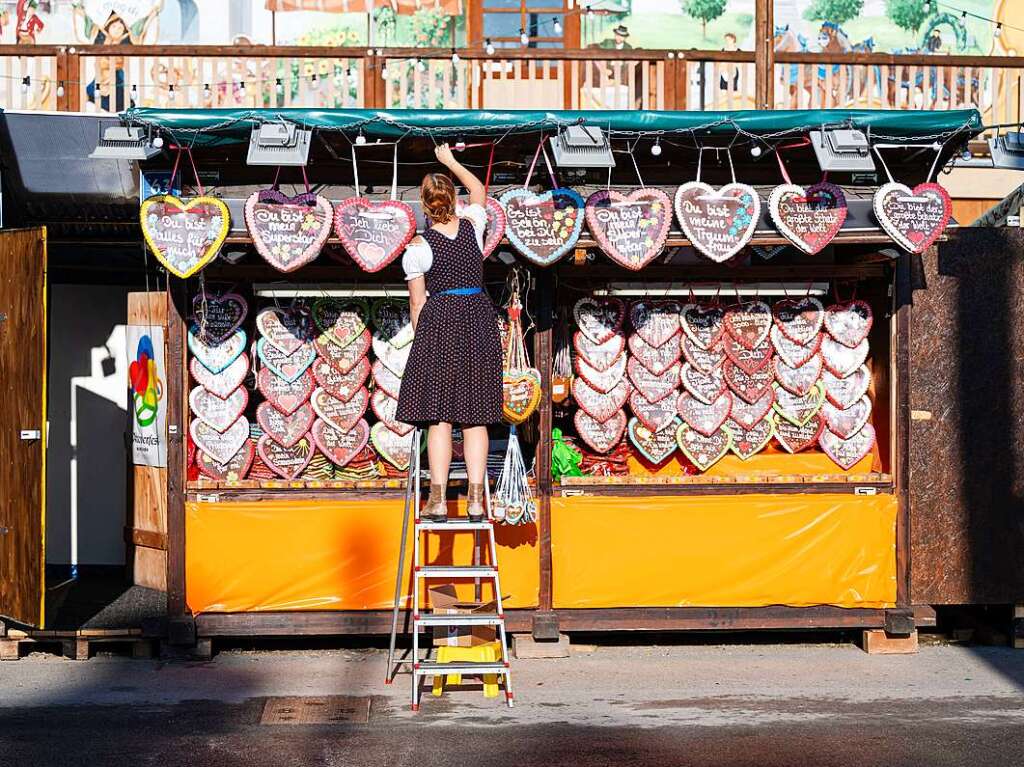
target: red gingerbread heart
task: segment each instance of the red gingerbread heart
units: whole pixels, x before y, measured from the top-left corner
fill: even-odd
[[[278,476],[289,481],[297,479],[303,472],[309,464],[315,452],[315,448],[309,434],[304,435],[293,445],[286,447],[274,441],[268,434],[264,434],[257,443],[257,453],[268,468]]]
[[[605,341],[597,344],[589,338],[581,331],[577,331],[574,335],[573,341],[578,356],[583,358],[591,368],[600,371],[606,371],[618,362],[624,353],[626,341],[623,335],[617,334]]]
[[[629,347],[632,354],[637,360],[655,375],[660,375],[677,363],[681,357],[681,347],[673,338],[659,347],[650,346],[639,334],[632,334],[629,338]]]
[[[225,369],[215,374],[193,357],[189,362],[189,369],[194,380],[211,393],[223,399],[228,397],[242,385],[250,369],[249,355],[242,353]]]
[[[806,395],[819,380],[823,369],[822,357],[815,355],[804,364],[798,367],[792,367],[788,365],[779,357],[773,358],[773,365],[776,381],[787,391],[798,396]]]
[[[661,347],[677,337],[681,333],[680,304],[675,300],[649,300],[645,299],[632,302],[630,309],[630,317],[632,325],[637,335],[651,347]]]
[[[870,453],[875,443],[876,434],[872,425],[868,422],[854,435],[845,439],[833,433],[827,428],[823,430],[819,439],[819,444],[823,451],[838,465],[845,470],[849,470]]]
[[[196,466],[203,475],[213,480],[225,482],[237,482],[245,479],[252,465],[255,453],[255,448],[251,439],[246,439],[239,450],[226,462],[220,462],[200,450],[195,453]]]
[[[688,336],[684,335],[682,339],[682,350],[684,359],[695,368],[704,373],[709,373],[716,368],[720,367],[726,357],[723,344],[720,342],[709,349],[702,348]]]
[[[636,417],[643,425],[647,429],[653,432],[659,432],[671,425],[677,414],[677,405],[671,396],[656,402],[652,402],[646,399],[639,391],[633,390],[629,397],[630,408]]]
[[[834,340],[843,345],[851,348],[859,346],[867,337],[873,324],[873,313],[869,304],[861,300],[852,300],[845,302],[831,305],[825,310],[824,319],[824,325],[829,334]]]
[[[774,437],[778,445],[788,452],[794,454],[808,449],[816,445],[825,427],[824,420],[820,413],[812,417],[809,421],[802,425],[794,424],[774,413],[775,432]]]
[[[371,334],[369,329],[364,329],[352,342],[343,347],[330,340],[326,334],[319,335],[313,342],[314,348],[318,355],[341,374],[347,374],[364,360],[371,346]]]
[[[828,245],[840,230],[847,217],[847,204],[842,188],[828,182],[821,182],[806,188],[793,184],[784,184],[773,189],[768,199],[769,214],[782,235],[807,254],[815,255]]]
[[[602,423],[581,409],[575,412],[574,421],[577,433],[582,440],[595,452],[604,454],[610,451],[621,442],[627,423],[627,417],[621,409],[612,417]]]
[[[293,413],[309,399],[314,388],[314,380],[312,374],[308,370],[293,382],[289,382],[275,375],[267,368],[262,368],[257,375],[257,387],[264,399],[287,416]]]
[[[687,425],[706,437],[712,437],[722,426],[730,416],[735,400],[730,392],[725,391],[710,404],[701,401],[688,392],[681,392],[676,402],[677,409],[679,414]]]
[[[752,300],[731,305],[726,308],[723,322],[727,333],[741,345],[746,348],[752,350],[762,345],[768,338],[772,325],[773,316],[771,308],[761,300]]]
[[[349,430],[341,430],[319,418],[314,422],[311,433],[317,447],[335,466],[342,467],[348,464],[368,443],[370,436],[370,427],[364,419],[358,419]]]
[[[785,298],[776,302],[772,308],[775,326],[789,339],[797,344],[806,346],[814,342],[821,330],[824,322],[825,311],[821,302],[815,297],[808,296],[798,299]]]
[[[728,359],[723,365],[722,370],[725,382],[731,390],[746,402],[753,403],[760,399],[770,388],[775,379],[772,367],[767,365],[754,373],[748,374]]]
[[[345,401],[352,397],[360,388],[364,386],[371,372],[371,366],[369,361],[364,355],[353,368],[346,373],[342,373],[323,358],[315,361],[311,368],[316,385],[323,389],[332,396],[340,400]]]
[[[747,402],[737,396],[733,400],[729,417],[745,429],[751,429],[760,421],[767,417],[776,401],[774,388],[768,388],[755,402]]]
[[[624,376],[609,392],[602,392],[589,385],[585,379],[578,377],[572,381],[572,394],[576,404],[596,420],[602,423],[613,417],[624,405],[630,393],[631,386]]]
[[[573,310],[574,317],[579,330],[591,341],[596,344],[601,344],[609,340],[618,333],[622,326],[625,313],[625,306],[620,299],[613,297],[586,297],[577,301]]]
[[[758,346],[752,349],[748,349],[731,336],[727,334],[721,343],[728,359],[747,374],[753,374],[760,370],[770,363],[773,355],[773,346],[767,341],[763,342]]]
[[[275,441],[285,447],[292,447],[303,437],[307,434],[315,418],[315,414],[311,406],[307,402],[287,416],[268,402],[263,402],[257,407],[256,419],[261,429]]]
[[[712,349],[721,339],[725,331],[724,318],[725,310],[719,305],[686,304],[682,307],[680,315],[681,326],[685,334],[699,347],[705,349]]]
[[[612,261],[628,269],[639,270],[656,258],[662,251],[670,229],[672,216],[672,202],[662,190],[655,188],[641,188],[626,194],[613,190],[600,190],[590,195],[585,204],[585,218],[589,229],[597,243]]]
[[[353,261],[365,271],[372,273],[378,272],[397,258],[416,233],[415,215],[411,207],[402,201],[394,200],[373,201],[363,197],[354,197],[339,202],[334,209],[334,229],[343,246]]]
[[[642,395],[646,399],[651,402],[658,402],[675,393],[679,385],[680,365],[677,363],[660,375],[653,374],[636,359],[629,359],[627,366],[628,375],[631,383]]]

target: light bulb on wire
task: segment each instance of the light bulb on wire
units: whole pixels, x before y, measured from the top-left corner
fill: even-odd
[[[997,38],[1001,37],[1002,26],[1002,22],[998,22],[994,31],[993,32],[993,37]]]
[[[485,45],[485,51],[488,56],[493,56],[495,53],[495,47],[492,42],[490,38],[487,38]]]
[[[757,158],[761,156],[763,150],[760,145],[755,144],[750,148],[750,153],[752,157]]]
[[[385,64],[381,69],[381,75],[382,79],[387,80],[389,76],[389,71],[387,65]]]
[[[563,32],[563,28],[561,23],[558,17],[553,17],[553,31],[556,36],[560,36]]]
[[[662,149],[660,145],[660,138],[655,140],[655,143],[651,146],[650,151],[651,155],[656,157],[662,155]]]
[[[972,160],[972,154],[970,148],[965,146],[961,153],[961,158],[966,161]]]
[[[203,85],[203,96],[204,100],[210,100],[212,97],[212,92],[208,83]]]
[[[452,46],[451,53],[451,60],[452,64],[458,64],[460,60],[459,54],[456,49]]]
[[[365,145],[367,142],[367,140],[361,129],[354,142],[358,145]]]
[[[275,86],[276,91],[279,95],[284,93],[284,88],[283,83],[281,78],[277,78]]]
[[[522,46],[528,46],[530,39],[528,35],[523,28],[521,28],[519,38]]]
[[[26,76],[22,78],[21,85],[21,90],[23,94],[28,93],[31,86],[31,76]]]
[[[164,140],[161,136],[157,136],[152,140],[152,144],[154,148],[161,149],[164,145]]]
[[[427,67],[426,64],[422,58],[416,58],[416,69],[421,72],[425,71]]]
[[[170,103],[174,103],[176,99],[176,95],[173,83],[168,85],[168,100]]]
[[[65,94],[65,90],[64,81],[60,81],[56,90],[56,94],[58,98],[62,98]]]

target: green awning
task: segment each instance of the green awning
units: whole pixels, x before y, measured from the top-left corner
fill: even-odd
[[[616,132],[730,134],[738,130],[761,136],[790,132],[795,133],[822,127],[851,127],[867,131],[877,140],[944,140],[956,134],[977,134],[982,126],[980,114],[974,109],[939,111],[895,110],[818,110],[689,112],[685,111],[554,111],[299,109],[248,109],[179,110],[135,108],[121,114],[125,122],[157,128],[178,142],[210,146],[248,141],[253,124],[282,120],[324,131],[342,131],[354,136],[360,129],[368,138],[391,138],[421,135],[461,137],[535,132],[581,121]]]

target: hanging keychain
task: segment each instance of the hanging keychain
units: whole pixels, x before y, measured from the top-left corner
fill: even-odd
[[[541,266],[548,266],[556,262],[574,247],[582,231],[584,202],[582,197],[572,189],[559,187],[544,145],[546,140],[542,133],[528,170],[523,186],[510,189],[499,198],[507,218],[507,237],[516,250],[530,261]],[[538,161],[542,154],[552,185],[552,190],[536,195],[528,188]]]
[[[873,208],[876,218],[883,229],[900,247],[911,253],[921,253],[935,243],[944,232],[951,217],[952,206],[948,192],[939,184],[931,181],[935,173],[944,145],[936,142],[925,146],[935,150],[936,155],[925,181],[912,189],[904,184],[895,181],[880,149],[907,149],[923,145],[878,143],[872,146],[889,181],[878,189],[873,198]]]
[[[703,152],[711,151],[718,153],[721,149],[701,147],[698,152],[697,180],[684,183],[678,189],[675,196],[675,211],[681,227],[693,246],[717,264],[727,262],[743,249],[753,236],[760,219],[761,204],[759,195],[753,187],[737,182],[731,151],[725,147],[732,181],[717,190],[701,180]]]
[[[795,142],[778,146],[776,150],[776,157],[784,183],[774,188],[768,198],[769,215],[781,234],[802,251],[810,255],[816,254],[826,247],[838,233],[846,220],[848,211],[845,195],[840,187],[827,181],[827,177],[823,177],[821,181],[805,188],[792,182],[782,157],[783,150],[810,145],[810,140],[805,138]]]
[[[527,420],[538,407],[541,395],[541,377],[538,370],[530,366],[525,347],[521,316],[522,308],[519,295],[520,284],[518,272],[514,271],[511,278],[512,282],[511,296],[507,305],[509,340],[503,375],[503,414],[506,420],[513,424],[520,424]]]
[[[385,268],[397,258],[416,234],[416,220],[414,211],[409,205],[398,199],[397,191],[398,173],[398,142],[391,142],[393,147],[391,192],[389,200],[371,200],[361,195],[358,171],[357,148],[383,147],[389,145],[383,143],[351,145],[351,157],[355,196],[339,202],[334,208],[334,229],[347,253],[360,268],[369,273],[375,273]]]
[[[181,279],[185,279],[195,274],[217,257],[230,229],[230,214],[225,202],[215,197],[206,195],[189,147],[179,147],[167,189],[172,190],[183,153],[187,154],[195,177],[198,196],[184,200],[170,193],[154,195],[144,200],[140,208],[140,223],[145,241],[156,258],[168,271]]]

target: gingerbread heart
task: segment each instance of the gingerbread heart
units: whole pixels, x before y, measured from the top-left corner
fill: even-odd
[[[799,453],[816,445],[825,427],[824,420],[820,413],[813,416],[809,421],[802,425],[794,424],[775,413],[773,417],[775,428],[774,437],[778,445],[791,454]]]
[[[785,337],[797,344],[807,346],[814,342],[821,330],[824,322],[825,312],[823,305],[817,298],[809,296],[796,299],[785,298],[776,302],[773,307],[774,323]]]
[[[256,409],[256,420],[263,432],[268,435],[276,442],[285,447],[292,447],[303,437],[308,433],[315,418],[315,414],[311,406],[307,403],[302,405],[290,415],[286,415],[276,408],[270,402],[262,402]]]
[[[807,394],[801,396],[795,395],[779,386],[775,386],[775,402],[773,406],[778,414],[792,423],[799,426],[805,424],[821,411],[824,401],[824,390],[820,384],[816,384]]]
[[[747,429],[731,419],[726,425],[732,435],[730,450],[742,460],[747,460],[765,448],[774,434],[774,421],[770,418],[764,418]]]
[[[723,368],[717,368],[708,373],[701,372],[687,363],[682,365],[680,376],[680,382],[684,388],[699,400],[707,404],[714,402],[726,389],[726,381],[724,375]]]
[[[226,370],[245,350],[247,340],[245,330],[237,329],[227,340],[215,345],[210,345],[203,341],[190,329],[188,336],[188,347],[194,358],[200,362],[209,372],[216,374]]]
[[[574,334],[573,343],[578,355],[584,359],[589,366],[599,371],[606,371],[618,362],[619,358],[623,356],[626,342],[623,335],[617,334],[602,343],[595,343],[579,330]]]
[[[680,185],[675,196],[675,211],[682,230],[695,248],[717,263],[725,262],[738,253],[751,240],[760,218],[760,199],[756,191],[748,185],[740,183],[730,183],[717,190],[704,182],[694,181]]]
[[[591,416],[582,409],[577,409],[574,416],[574,422],[578,436],[595,452],[604,454],[613,449],[622,439],[627,423],[627,418],[625,412],[620,410],[611,418],[603,422],[599,421]]]
[[[834,340],[843,345],[851,348],[856,347],[867,338],[873,323],[873,313],[869,304],[861,300],[853,300],[831,305],[825,311],[823,320],[825,328]]]
[[[218,431],[200,419],[192,419],[189,429],[189,433],[198,448],[219,463],[228,463],[242,447],[244,442],[249,438],[249,422],[244,416],[240,416],[233,424],[223,431]]]
[[[732,439],[730,431],[724,425],[710,435],[703,434],[684,423],[677,430],[676,437],[678,446],[685,456],[701,471],[706,471],[719,460],[729,451]]]
[[[324,197],[308,192],[292,199],[282,195],[273,201],[268,200],[264,190],[255,192],[248,197],[244,209],[245,223],[257,252],[274,268],[287,274],[315,260],[330,235],[333,218],[332,204]]]
[[[847,202],[842,189],[834,184],[823,181],[806,188],[793,184],[785,184],[775,187],[768,198],[769,214],[781,234],[805,253],[815,255],[828,245],[840,230],[847,217]]]
[[[777,326],[773,326],[770,335],[772,345],[777,355],[788,365],[792,367],[798,367],[806,363],[813,356],[819,352],[823,334],[819,334],[806,345],[799,344],[786,337]]]
[[[593,388],[601,392],[609,392],[622,380],[626,372],[627,364],[632,362],[624,353],[614,364],[604,371],[598,370],[590,366],[588,362],[581,356],[577,356],[575,360],[575,367],[577,374],[585,380]]]
[[[876,437],[874,427],[868,422],[852,437],[845,439],[833,433],[827,427],[823,430],[819,439],[819,445],[826,454],[838,465],[845,470],[849,470],[862,459],[869,454],[874,446]]]
[[[312,309],[313,321],[327,340],[343,347],[356,341],[366,329],[366,319],[367,311],[365,303],[358,299],[346,299],[324,298],[315,302]]]
[[[197,329],[196,335],[206,343],[214,346],[223,343],[238,329],[248,314],[248,302],[236,292],[228,292],[221,295],[212,295],[202,291],[193,298],[193,327]]]
[[[201,420],[218,432],[225,432],[243,414],[248,405],[249,398],[247,390],[243,387],[239,387],[227,397],[223,399],[201,386],[192,389],[189,395],[189,403],[192,413]]]
[[[703,372],[708,373],[721,366],[726,357],[724,347],[721,342],[709,349],[704,349],[697,344],[688,336],[684,335],[682,339],[682,346],[683,358],[695,368]]]
[[[213,394],[221,398],[226,398],[242,385],[250,369],[249,355],[242,353],[229,365],[219,372],[213,373],[194,357],[189,361],[189,369],[194,380],[204,388]]]
[[[246,439],[239,450],[226,462],[220,462],[200,450],[196,452],[195,461],[200,473],[213,480],[225,482],[236,482],[245,479],[252,465],[255,453],[255,448],[251,439]]]
[[[414,331],[412,327],[410,309],[408,302],[394,299],[378,299],[371,305],[370,315],[374,328],[374,337],[392,346],[399,348],[406,347],[413,341]]]
[[[792,367],[788,365],[779,357],[773,359],[774,372],[776,381],[786,390],[795,395],[802,396],[810,392],[813,386],[820,380],[823,367],[821,355],[816,355],[799,367]]]
[[[658,465],[669,459],[678,447],[676,439],[676,433],[682,422],[676,417],[666,426],[660,430],[652,430],[637,418],[630,419],[628,426],[628,433],[630,441],[641,455],[651,464]]]
[[[851,348],[836,341],[829,335],[823,337],[820,352],[825,368],[842,379],[852,374],[865,363],[869,352],[869,340],[865,338],[858,346]]]
[[[840,409],[848,408],[856,402],[867,393],[871,379],[870,373],[866,365],[863,365],[844,378],[839,377],[827,369],[822,371],[822,380],[828,401]]]
[[[362,197],[354,197],[339,202],[334,208],[334,230],[346,251],[355,263],[366,272],[376,273],[396,259],[416,234],[416,223],[414,211],[408,204],[398,200],[372,200]]]
[[[230,229],[230,213],[224,201],[208,196],[197,196],[186,201],[172,195],[155,195],[144,200],[140,209],[140,222],[144,238],[152,253],[167,270],[182,280],[193,275],[215,259]]]
[[[630,317],[632,325],[637,335],[651,347],[661,347],[677,337],[681,331],[681,323],[680,314],[682,307],[677,301],[667,300],[645,300],[633,301],[630,308]]]
[[[687,304],[682,307],[680,315],[681,326],[685,334],[699,347],[705,349],[711,349],[721,340],[725,332],[724,319],[725,311],[721,306],[715,305]]]
[[[755,402],[747,402],[738,397],[733,398],[730,413],[730,417],[745,429],[749,429],[769,415],[775,402],[775,392],[773,388],[768,388]]]
[[[390,396],[380,388],[373,392],[371,399],[371,405],[373,412],[379,421],[385,424],[388,429],[401,436],[407,435],[415,428],[413,425],[402,422],[396,420],[398,400]]]
[[[412,346],[395,347],[375,335],[372,341],[373,350],[376,357],[383,365],[400,378],[404,376],[405,368],[411,352]]]
[[[311,369],[317,386],[323,389],[332,396],[343,401],[350,399],[366,383],[371,371],[370,361],[365,357],[361,357],[358,363],[348,373],[342,373],[323,359],[316,360]]]
[[[577,301],[573,309],[574,318],[579,329],[593,344],[602,344],[608,341],[618,334],[622,326],[625,313],[625,306],[620,299],[613,297],[586,297]]]
[[[716,433],[730,416],[734,403],[734,398],[730,392],[725,391],[710,404],[701,401],[688,392],[681,392],[676,401],[676,407],[679,414],[686,424],[706,437],[711,437]]]
[[[313,363],[318,358],[313,344],[308,342],[299,347],[296,351],[286,355],[278,348],[270,344],[266,338],[260,338],[256,344],[256,354],[264,366],[269,369],[276,375],[287,381],[294,381],[304,373]]]
[[[506,214],[500,202],[495,198],[488,196],[486,200],[485,208],[487,219],[482,250],[482,254],[485,259],[491,255],[501,242],[505,235],[507,224]],[[457,215],[462,216],[464,207],[462,203],[458,202],[456,207]]]
[[[297,479],[307,467],[316,451],[309,433],[300,438],[295,444],[286,447],[274,441],[268,434],[264,434],[257,442],[257,454],[272,472],[283,479],[291,481]]]
[[[821,413],[829,430],[843,439],[848,439],[858,432],[870,420],[872,409],[872,404],[869,398],[865,396],[847,408],[841,410],[831,403],[826,401],[822,407]]]
[[[416,432],[412,432],[402,435],[392,431],[381,421],[372,426],[370,435],[374,448],[380,457],[403,472],[408,469],[411,459],[411,455],[414,448],[413,442]]]
[[[342,429],[319,417],[314,423],[311,431],[311,435],[317,447],[335,466],[342,467],[348,464],[367,444],[370,438],[370,428],[367,422],[360,418],[355,420],[351,427]]]
[[[730,360],[726,360],[721,369],[725,382],[732,391],[745,401],[749,403],[755,403],[770,389],[774,379],[774,372],[769,364],[752,374],[748,374]]]
[[[310,403],[317,416],[323,421],[340,431],[347,432],[355,426],[356,422],[363,418],[369,402],[369,392],[365,387],[359,389],[354,395],[347,400],[341,400],[334,397],[322,388],[316,388],[310,398]]]
[[[658,402],[674,394],[678,388],[681,366],[677,363],[660,375],[656,375],[652,373],[635,359],[630,359],[627,364],[627,369],[630,382],[642,395],[648,402]]]
[[[632,334],[629,338],[629,347],[633,357],[637,360],[655,375],[660,375],[677,363],[681,357],[681,347],[673,339],[657,347],[650,346],[639,334]]]
[[[271,306],[263,309],[256,315],[256,327],[262,337],[270,344],[275,347],[284,355],[289,355],[297,351],[310,340],[311,336],[306,317],[302,312],[286,308]]]
[[[603,423],[613,417],[625,404],[627,399],[630,395],[631,387],[628,381],[624,376],[609,392],[601,392],[588,384],[583,378],[578,377],[573,379],[571,386],[573,398],[577,405],[598,421]]]
[[[725,309],[723,321],[727,334],[745,348],[753,350],[763,345],[768,338],[772,325],[773,317],[771,308],[765,302],[758,300],[752,300],[731,305]]]
[[[753,349],[748,349],[729,335],[726,335],[721,344],[727,358],[747,374],[754,374],[769,364],[773,355],[773,347],[767,340]]]
[[[613,190],[600,190],[590,195],[586,201],[585,216],[589,230],[600,247],[612,261],[628,269],[639,270],[648,264],[662,252],[671,225],[672,203],[668,196],[659,188],[641,188],[626,194]]]
[[[506,215],[506,236],[515,249],[530,261],[541,266],[547,266],[556,262],[574,246],[580,236],[584,219],[584,199],[572,189],[558,188],[538,195],[525,188],[518,187],[507,191],[499,198]]]
[[[629,406],[633,413],[648,430],[656,432],[668,427],[677,414],[677,405],[672,397],[666,397],[656,402],[648,401],[638,390],[633,390],[629,396]]]
[[[266,400],[283,413],[289,415],[294,412],[303,404],[307,402],[312,393],[314,386],[313,376],[307,371],[294,381],[290,382],[275,375],[267,368],[262,368],[257,375],[257,388]]]
[[[540,372],[533,368],[524,369],[504,372],[502,378],[502,391],[503,395],[502,408],[504,418],[512,424],[519,424],[525,422],[535,411],[539,405],[542,393]]]
[[[401,378],[397,376],[379,361],[375,361],[372,366],[373,379],[377,387],[387,393],[388,395],[398,399],[401,387]]]
[[[879,188],[873,198],[873,209],[876,217],[883,230],[901,247],[911,253],[921,253],[937,241],[944,231],[951,217],[952,206],[948,192],[940,185],[933,183],[920,184],[911,189],[902,183],[890,182]]]
[[[321,333],[313,342],[313,346],[318,356],[341,374],[347,374],[364,360],[371,347],[371,333],[367,328],[351,342],[343,347],[328,339],[327,335]]]

